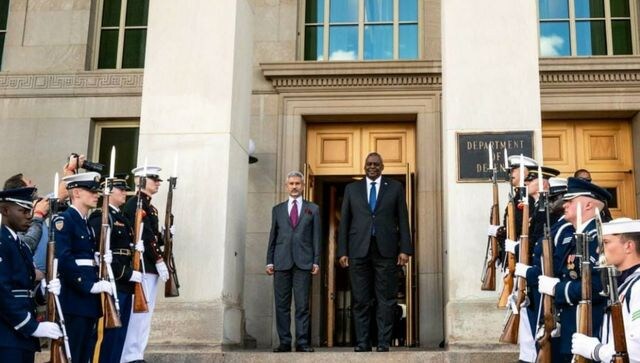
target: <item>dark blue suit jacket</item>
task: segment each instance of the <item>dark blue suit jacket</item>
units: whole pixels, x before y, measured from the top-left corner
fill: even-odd
[[[311,270],[313,264],[320,265],[321,222],[320,219],[319,208],[316,204],[303,200],[300,214],[296,228],[292,226],[289,218],[288,201],[276,205],[272,210],[272,221],[267,254],[267,264],[273,264],[275,270],[280,271],[291,269],[294,264],[300,269],[305,270]]]
[[[78,266],[75,260],[80,259],[93,261],[96,246],[95,237],[85,221],[76,209],[70,207],[56,217],[53,221],[53,227],[55,232],[56,248],[56,256],[58,260],[58,269],[62,286],[60,296],[60,303],[64,314],[94,318],[100,317],[102,314],[99,294],[91,294],[90,291],[94,283],[98,281],[98,266]]]
[[[19,293],[14,290],[23,290],[32,291],[34,287],[35,275],[31,252],[28,246],[14,238],[6,227],[2,226],[0,232],[0,347],[14,348],[32,351],[39,351],[39,341],[31,336],[38,326],[35,311],[36,304],[33,298],[15,296],[25,296],[25,292]]]

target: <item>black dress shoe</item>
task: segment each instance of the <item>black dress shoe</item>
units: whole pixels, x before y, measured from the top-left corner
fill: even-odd
[[[291,352],[291,347],[289,346],[285,346],[281,345],[273,349],[273,352],[276,353],[287,352]]]
[[[373,349],[370,347],[361,346],[357,346],[354,348],[354,352],[369,352]]]
[[[304,346],[297,346],[296,348],[296,352],[314,352],[314,349],[310,346],[306,345]]]
[[[389,347],[385,346],[379,346],[376,348],[376,352],[387,352],[389,351]]]

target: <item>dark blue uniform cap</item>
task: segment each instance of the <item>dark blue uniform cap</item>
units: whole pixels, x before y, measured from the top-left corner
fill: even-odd
[[[564,195],[563,200],[570,200],[579,196],[585,196],[593,198],[604,202],[608,202],[612,200],[612,196],[609,192],[602,188],[594,184],[583,179],[572,177],[568,177],[568,189],[566,194]]]
[[[5,202],[11,202],[19,205],[24,208],[31,210],[33,207],[33,201],[35,200],[36,192],[36,188],[32,187],[21,188],[11,189],[0,191],[0,201]]]

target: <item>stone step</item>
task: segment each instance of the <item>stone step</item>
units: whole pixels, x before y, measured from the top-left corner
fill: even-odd
[[[413,362],[420,363],[428,362],[439,363],[508,363],[517,362],[518,354],[513,348],[500,346],[494,349],[491,347],[466,349],[466,348],[427,350],[416,348],[396,348],[387,353],[368,352],[364,353],[354,353],[352,348],[317,348],[315,353],[273,353],[269,350],[247,350],[219,351],[187,348],[176,348],[166,349],[154,348],[146,353],[145,358],[148,363],[237,363],[241,362],[272,363],[301,363],[334,362],[347,363],[356,362],[377,363],[398,362],[409,363]],[[48,352],[37,353],[36,363],[45,363],[48,358]]]

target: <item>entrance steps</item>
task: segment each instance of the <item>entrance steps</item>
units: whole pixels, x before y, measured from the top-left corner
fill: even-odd
[[[429,350],[418,348],[396,348],[387,353],[368,352],[364,353],[354,353],[352,348],[317,348],[315,353],[273,353],[269,350],[262,349],[221,351],[213,348],[206,349],[187,347],[172,347],[164,349],[158,346],[150,347],[145,355],[147,363],[239,363],[243,362],[270,363],[315,363],[319,362],[342,363],[360,362],[373,363],[391,363],[395,362],[410,363],[414,362],[419,363],[431,362],[436,363],[509,363],[517,362],[518,356],[515,346],[494,345],[481,347],[459,347],[444,349]],[[48,351],[37,354],[36,363],[46,362],[48,358]]]

